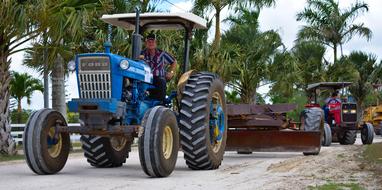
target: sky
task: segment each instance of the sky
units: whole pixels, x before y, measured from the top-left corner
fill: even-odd
[[[264,8],[261,12],[259,20],[261,30],[277,30],[281,36],[284,44],[289,49],[293,47],[299,28],[306,23],[296,21],[296,14],[305,8],[306,0],[276,0],[276,5],[269,8]],[[369,6],[369,12],[362,14],[356,21],[356,23],[363,23],[373,31],[373,38],[369,41],[356,37],[354,38],[344,46],[344,53],[347,54],[354,50],[363,51],[374,54],[378,57],[382,59],[382,26],[379,21],[382,17],[382,0],[364,0]],[[163,0],[158,8],[165,11],[176,12],[187,12],[192,8],[193,0],[166,0],[172,3],[171,4]],[[42,76],[34,70],[22,65],[22,62],[24,53],[21,52],[12,56],[11,70],[29,73],[42,80]],[[75,74],[70,74],[66,81],[67,101],[78,96]],[[32,96],[32,105],[27,105],[26,100],[23,100],[22,105],[24,109],[39,109],[43,107],[43,96],[41,92],[35,92]],[[340,3],[341,8],[346,8],[357,1],[355,0],[341,0]],[[233,14],[227,7],[221,12],[222,20],[231,14]],[[262,94],[266,94],[270,87],[265,86],[258,90]],[[222,32],[226,31],[229,27],[229,23],[222,22]],[[331,60],[332,55],[330,50],[328,48],[326,58]],[[213,26],[209,32],[210,36],[213,36],[214,32]],[[209,42],[214,39],[209,38]]]

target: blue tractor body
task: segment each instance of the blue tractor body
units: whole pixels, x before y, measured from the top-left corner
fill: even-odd
[[[79,98],[68,102],[69,112],[77,112],[81,114],[80,118],[84,123],[84,125],[97,126],[100,128],[106,127],[107,123],[111,119],[119,120],[124,125],[133,125],[140,124],[142,118],[147,109],[151,108],[159,104],[159,101],[148,98],[147,90],[154,88],[152,84],[153,80],[153,76],[150,67],[142,61],[136,61],[117,55],[109,53],[88,53],[77,55],[75,60],[77,81]],[[120,65],[123,60],[127,64],[127,68],[122,69]]]

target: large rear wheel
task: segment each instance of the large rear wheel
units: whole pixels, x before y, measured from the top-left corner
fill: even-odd
[[[148,110],[145,114],[142,121],[143,133],[139,135],[139,153],[140,163],[144,171],[148,176],[153,177],[166,177],[170,175],[175,168],[179,147],[179,133],[176,116],[171,110],[162,106],[158,106]]]
[[[70,139],[68,133],[61,133],[57,130],[59,126],[66,126],[67,124],[64,117],[58,112],[50,109],[43,109],[33,113],[30,117],[25,127],[23,139],[24,145],[23,147],[27,163],[31,170],[35,173],[41,175],[49,174],[53,174],[59,172],[63,168],[66,163],[68,156],[70,148]]]
[[[224,84],[215,74],[204,72],[200,72],[190,76],[184,89],[182,95],[180,113],[180,125],[181,143],[184,154],[184,157],[189,168],[197,170],[217,169],[221,164],[225,150],[227,135],[227,128],[226,105],[224,91]]]
[[[356,130],[345,130],[343,131],[338,133],[338,139],[340,144],[343,145],[353,145],[355,143],[356,139]]]
[[[87,162],[91,164],[92,166],[100,168],[118,167],[123,165],[128,157],[131,145],[131,141],[127,137],[121,136],[103,137],[99,136],[95,136],[83,135],[81,138],[82,148],[84,152],[84,156],[87,158]]]

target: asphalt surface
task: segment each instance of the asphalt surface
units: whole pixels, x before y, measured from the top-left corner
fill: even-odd
[[[54,175],[40,176],[33,173],[24,161],[9,162],[0,164],[0,190],[16,189],[41,190],[46,189],[53,190],[90,189],[88,190],[107,189],[208,189],[274,189],[270,185],[274,180],[283,179],[283,173],[275,173],[268,170],[271,165],[297,158],[303,158],[302,153],[256,153],[249,155],[239,155],[234,152],[226,152],[222,166],[218,170],[208,171],[193,171],[188,169],[183,158],[183,154],[180,152],[175,170],[170,177],[164,178],[150,178],[145,175],[140,166],[137,150],[133,149],[127,162],[121,167],[117,168],[103,169],[91,167],[80,153],[71,154],[69,159],[64,169],[59,173]],[[322,148],[321,153],[336,149],[341,149],[342,146],[334,144],[333,146]],[[382,138],[378,136],[374,142],[381,142]],[[314,159],[314,155],[312,157],[307,159]],[[359,139],[356,144],[360,144]]]

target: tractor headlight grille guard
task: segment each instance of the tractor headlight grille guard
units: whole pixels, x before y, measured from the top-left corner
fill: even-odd
[[[98,57],[94,56],[95,57],[83,57],[79,58],[79,66],[78,75],[80,94],[79,93],[80,98],[93,99],[107,99],[111,98],[111,83],[110,66],[110,62],[109,57],[105,57],[99,56]]]

